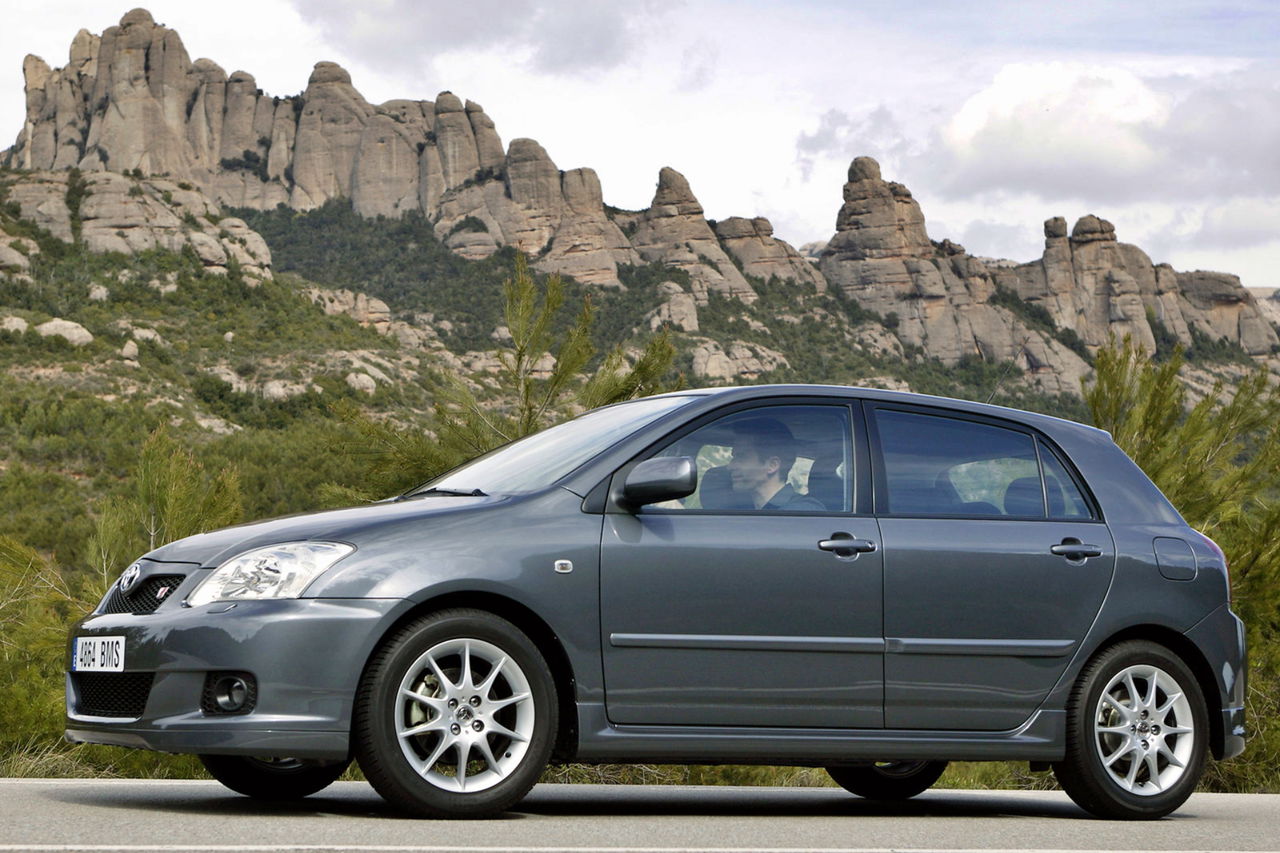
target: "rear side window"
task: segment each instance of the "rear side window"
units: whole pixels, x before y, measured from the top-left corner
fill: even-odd
[[[881,409],[875,411],[885,469],[889,514],[904,515],[1045,518],[1045,498],[1035,440],[1028,434],[983,423],[915,413]],[[1056,476],[1071,484],[1064,471]]]

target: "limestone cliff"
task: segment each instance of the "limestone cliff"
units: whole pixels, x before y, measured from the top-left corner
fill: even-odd
[[[538,258],[538,269],[566,273],[588,284],[618,285],[617,266],[660,259],[690,271],[701,299],[709,289],[749,299],[755,294],[717,239],[683,178],[669,169],[661,173],[655,201],[631,240],[605,209],[599,178],[590,168],[562,171],[535,140],[515,139],[505,149],[494,124],[480,105],[443,91],[433,100],[395,100],[374,106],[354,88],[349,74],[333,62],[318,62],[303,93],[283,98],[265,94],[247,71],[228,73],[210,59],[191,60],[176,32],[156,23],[146,10],[134,9],[99,37],[82,30],[73,41],[68,64],[56,70],[34,55],[26,59],[27,118],[14,146],[0,159],[17,169],[140,172],[195,184],[222,205],[270,209],[281,203],[302,211],[336,198],[348,198],[356,211],[367,217],[421,211],[434,223],[437,235],[459,255],[477,260],[508,244]],[[752,234],[736,232],[723,240],[743,248],[749,273],[817,283],[791,247],[775,239],[767,220],[755,219]]]
[[[1197,335],[1238,344],[1248,355],[1265,356],[1280,342],[1275,328],[1237,277],[1221,273],[1178,273],[1166,264],[1156,264],[1136,246],[1118,242],[1112,224],[1093,215],[1082,217],[1068,236],[1065,219],[1055,218],[1045,223],[1046,246],[1042,259],[1022,265],[995,264],[973,257],[955,243],[930,241],[919,205],[903,185],[882,180],[878,163],[863,156],[852,162],[835,235],[821,251],[819,266],[828,283],[869,309],[898,318],[896,331],[902,342],[952,365],[965,355],[1016,361],[1032,375],[1044,374],[1046,388],[1075,389],[1088,368],[1081,356],[1063,343],[1069,336],[1049,334],[1010,309],[1000,291],[1015,294],[1030,306],[1043,308],[1058,330],[1070,330],[1092,354],[1113,336],[1129,336],[1152,351],[1155,347],[1155,324],[1161,324],[1183,342],[1191,345]]]
[[[830,286],[884,317],[895,316],[897,335],[905,345],[918,347],[949,365],[969,354],[993,361],[1011,360],[1023,367],[1044,390],[1075,392],[1089,368],[1084,359],[1046,331],[1030,327],[1011,311],[991,302],[997,287],[997,273],[953,244],[936,248],[926,233],[924,218],[919,206],[905,186],[882,180],[879,165],[869,157],[854,159],[844,191],[844,203],[837,217],[837,232],[821,254],[820,269]]]
[[[421,212],[444,244],[463,257],[479,260],[508,245],[531,255],[538,270],[568,274],[589,285],[619,286],[619,266],[658,262],[688,272],[691,289],[662,312],[686,330],[697,330],[697,309],[717,293],[751,303],[758,296],[751,280],[788,282],[798,294],[832,291],[880,314],[886,324],[861,324],[851,332],[878,352],[915,352],[953,365],[966,356],[1017,362],[1033,384],[1051,391],[1076,391],[1089,355],[1116,333],[1152,347],[1161,326],[1189,345],[1200,336],[1237,344],[1252,356],[1266,356],[1280,343],[1272,320],[1232,275],[1178,272],[1117,239],[1110,222],[1087,215],[1069,232],[1062,218],[1045,223],[1045,254],[1029,264],[997,263],[971,256],[960,245],[930,240],[921,208],[904,185],[884,180],[874,159],[854,159],[831,240],[806,246],[803,255],[774,235],[768,219],[735,217],[710,223],[683,174],[662,168],[648,209],[623,212],[605,205],[599,178],[589,167],[562,171],[536,140],[515,138],[506,147],[483,107],[446,91],[429,100],[365,101],[344,69],[331,62],[317,62],[304,92],[291,97],[268,96],[244,70],[228,74],[211,59],[190,60],[179,35],[136,8],[99,36],[83,30],[74,37],[66,65],[56,69],[36,56],[25,59],[26,121],[12,149],[0,154],[0,164],[37,173],[22,209],[59,233],[70,233],[56,186],[40,197],[39,183],[75,166],[88,175],[95,192],[82,214],[85,239],[96,249],[127,249],[190,242],[210,266],[225,266],[229,257],[265,274],[270,256],[231,219],[209,229],[203,205],[307,209],[344,198],[365,218]],[[195,223],[145,204],[158,194],[187,200],[187,185],[211,201],[191,200]],[[0,268],[21,272],[31,247],[0,239]],[[709,348],[699,363],[719,363]],[[119,173],[132,174],[141,195]]]
[[[3,182],[5,199],[18,207],[19,214],[65,242],[79,238],[90,251],[132,254],[154,248],[180,252],[190,247],[210,272],[223,273],[234,263],[250,278],[271,278],[271,254],[264,240],[240,219],[221,215],[219,206],[192,185],[159,178],[138,178],[110,172],[92,172],[76,178],[69,172],[44,171],[31,173]],[[12,258],[5,252],[6,238],[0,232],[0,271],[6,267],[21,274],[26,268],[25,257]],[[78,202],[69,203],[68,183],[78,179]],[[18,237],[27,257],[37,250],[33,241]]]

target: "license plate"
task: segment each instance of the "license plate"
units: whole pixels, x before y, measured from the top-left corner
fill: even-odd
[[[71,669],[76,672],[86,672],[97,671],[118,672],[123,671],[125,648],[125,636],[98,636],[96,637],[79,637],[75,639],[72,652]]]

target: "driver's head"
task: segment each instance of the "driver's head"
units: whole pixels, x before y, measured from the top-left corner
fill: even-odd
[[[735,426],[732,454],[729,469],[733,490],[741,492],[753,492],[768,484],[779,485],[784,482],[796,458],[793,438],[788,428],[782,423],[772,418],[759,417],[743,421]]]

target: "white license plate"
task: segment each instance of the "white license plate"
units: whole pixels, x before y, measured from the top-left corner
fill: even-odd
[[[116,672],[123,671],[125,648],[125,637],[121,636],[76,637],[72,651],[71,670],[78,672],[103,671]]]

